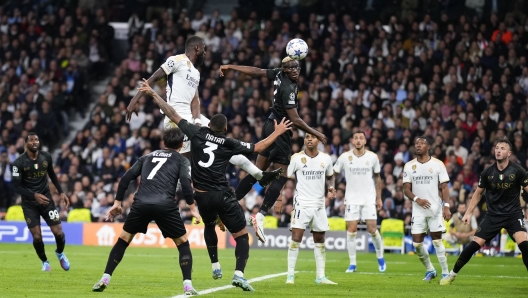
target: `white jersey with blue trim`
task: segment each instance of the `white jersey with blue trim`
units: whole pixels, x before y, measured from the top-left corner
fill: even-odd
[[[194,97],[200,81],[200,73],[185,54],[178,55],[169,57],[161,66],[161,67],[167,75],[167,86],[166,88],[167,102],[184,118],[192,117],[191,108],[191,103]]]

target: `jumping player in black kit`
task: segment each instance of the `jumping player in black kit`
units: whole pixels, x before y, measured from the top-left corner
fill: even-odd
[[[16,192],[20,194],[22,198],[22,207],[28,228],[33,236],[33,245],[37,254],[42,262],[42,271],[52,271],[45,252],[40,223],[40,217],[42,216],[51,230],[55,237],[57,246],[56,253],[62,268],[66,271],[70,269],[70,263],[63,251],[65,246],[65,236],[63,232],[59,215],[51,195],[48,183],[48,175],[60,195],[60,199],[65,203],[67,209],[69,205],[69,199],[64,193],[60,185],[57,177],[53,169],[52,158],[50,153],[39,150],[40,144],[37,134],[30,132],[26,137],[25,141],[26,151],[15,160],[12,170],[13,180]]]
[[[492,239],[504,228],[510,236],[517,244],[521,252],[524,265],[528,268],[528,236],[523,218],[524,218],[520,204],[520,197],[521,189],[528,193],[528,173],[519,165],[509,161],[512,146],[510,142],[507,138],[502,138],[497,141],[495,148],[495,154],[496,162],[487,168],[481,173],[477,189],[474,193],[468,208],[463,219],[465,224],[469,224],[473,210],[479,202],[485,190],[486,203],[488,212],[480,224],[472,240],[460,255],[449,275],[444,278],[440,281],[440,285],[448,285],[452,283],[461,269],[470,259],[474,253],[478,251],[485,242]]]
[[[221,65],[219,72],[222,77],[225,71],[234,70],[253,77],[266,77],[274,82],[274,97],[270,115],[264,124],[263,129],[263,138],[269,137],[274,129],[274,120],[285,118],[291,121],[294,126],[314,136],[326,145],[326,138],[323,134],[307,125],[299,116],[297,110],[298,101],[297,99],[298,91],[297,82],[300,70],[299,62],[288,57],[282,59],[282,68],[272,69],[262,69],[254,67],[230,65]],[[287,180],[286,174],[292,153],[292,131],[280,136],[275,143],[266,150],[260,152],[257,158],[256,165],[259,169],[267,169],[272,162],[274,169],[282,168],[283,171],[280,178],[270,184],[265,195],[264,200],[259,212],[250,218],[250,222],[255,229],[255,233],[261,242],[265,242],[264,225],[264,218],[270,208],[276,203],[275,210],[280,213],[282,209],[282,200],[277,201],[279,195],[283,187]],[[256,179],[250,176],[246,176],[240,183],[236,191],[237,199],[242,199],[251,189],[256,182]]]
[[[95,284],[92,290],[96,292],[102,292],[108,285],[113,272],[123,257],[126,249],[136,233],[146,233],[149,224],[153,219],[161,231],[164,238],[172,238],[179,251],[179,261],[183,276],[184,294],[189,295],[198,295],[192,284],[191,280],[192,264],[192,256],[184,224],[179,213],[178,203],[175,199],[178,179],[180,180],[184,197],[191,210],[192,215],[197,219],[196,223],[200,222],[200,217],[195,208],[190,178],[190,162],[178,152],[183,144],[184,134],[179,128],[171,128],[164,131],[163,138],[166,149],[155,151],[140,158],[122,177],[119,184],[113,207],[107,212],[105,220],[112,220],[117,215],[122,213],[121,204],[130,182],[141,176],[141,183],[135,195],[131,210],[125,222],[120,236],[110,253],[104,274],[99,282]]]
[[[267,148],[281,135],[291,129],[291,123],[284,118],[280,124],[275,123],[275,130],[270,136],[256,144],[245,143],[225,136],[227,129],[227,119],[223,114],[217,114],[212,117],[208,127],[200,127],[192,125],[185,120],[152,89],[145,80],[140,90],[149,93],[161,109],[185,134],[191,140],[192,154],[192,179],[195,190],[195,199],[205,224],[216,221],[218,216],[232,235],[236,242],[235,254],[236,258],[236,264],[235,273],[232,280],[232,285],[239,287],[246,291],[254,291],[243,275],[244,270],[249,256],[249,239],[246,228],[246,220],[242,209],[234,193],[229,187],[225,174],[229,159],[234,155],[240,154],[245,155],[262,152]]]

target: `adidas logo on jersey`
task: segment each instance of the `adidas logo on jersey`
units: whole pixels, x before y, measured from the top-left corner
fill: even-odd
[[[307,164],[306,166],[305,164],[303,168],[307,168]]]

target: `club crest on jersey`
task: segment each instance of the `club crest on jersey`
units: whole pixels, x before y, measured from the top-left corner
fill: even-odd
[[[515,174],[510,174],[509,177],[510,181],[514,181],[516,177]]]
[[[366,161],[366,165],[368,166],[369,165],[369,161]]]
[[[324,169],[325,168],[325,164],[323,163],[319,164],[322,166],[320,167]]]
[[[413,174],[414,173],[416,173],[416,170],[417,166],[416,165],[412,165]]]
[[[431,168],[429,168],[429,172],[432,173],[433,173],[433,169]]]
[[[301,160],[302,163],[305,164],[306,164],[307,161],[305,157],[302,157]]]
[[[499,179],[502,181],[504,179],[504,175],[503,174],[499,174]]]
[[[493,175],[489,175],[491,176],[488,176],[488,180],[490,181],[493,180],[494,176]]]
[[[34,168],[37,169],[39,168],[38,164],[34,164]]]
[[[43,167],[46,168],[48,167],[48,165],[47,161],[44,161],[43,163]]]

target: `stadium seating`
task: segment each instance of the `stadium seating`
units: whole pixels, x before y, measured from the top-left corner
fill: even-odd
[[[78,208],[70,211],[67,218],[67,222],[71,223],[72,222],[91,222],[91,212],[89,209],[83,208]]]
[[[10,207],[9,207],[6,214],[5,219],[7,221],[25,221],[25,219],[22,208],[20,205],[14,205]]]
[[[384,219],[381,224],[380,232],[383,238],[384,250],[400,250],[402,255],[404,252],[404,221],[397,219]]]

